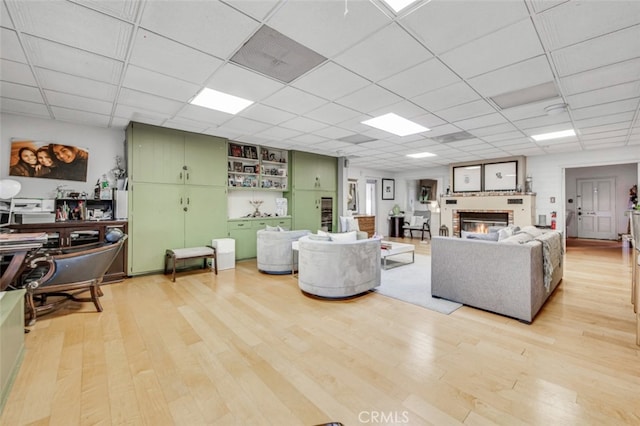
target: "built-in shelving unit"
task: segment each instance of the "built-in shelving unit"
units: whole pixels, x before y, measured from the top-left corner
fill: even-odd
[[[280,191],[286,191],[288,188],[288,151],[264,147],[229,142],[228,163],[228,187],[231,189],[254,189]]]

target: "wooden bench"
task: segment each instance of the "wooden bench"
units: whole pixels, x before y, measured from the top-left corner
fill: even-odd
[[[218,268],[216,248],[208,245],[201,247],[182,248],[176,249],[166,249],[165,259],[164,274],[168,274],[169,262],[172,261],[172,282],[175,282],[176,266],[177,261],[183,260],[202,259],[203,261],[203,268],[207,268],[207,259],[213,259],[215,274],[218,275]]]

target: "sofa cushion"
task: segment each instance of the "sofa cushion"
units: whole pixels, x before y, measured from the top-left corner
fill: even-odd
[[[422,227],[424,223],[425,218],[421,216],[412,216],[410,222],[410,226],[413,227]]]
[[[274,226],[266,225],[266,226],[265,230],[270,231],[280,231],[279,227],[278,226]]]
[[[308,237],[310,240],[319,241],[331,241],[331,237],[323,235],[309,234]]]
[[[336,233],[329,233],[331,240],[332,241],[349,242],[353,242],[357,241],[357,231],[350,231],[352,232]]]
[[[502,240],[500,240],[500,243],[513,244],[524,244],[533,240],[534,238],[530,235],[528,233],[522,232],[517,234],[516,234]]]
[[[499,237],[498,233],[492,232],[494,233],[470,233],[467,235],[467,239],[471,239],[489,241],[498,241]]]
[[[534,226],[526,226],[521,229],[519,233],[525,233],[531,235],[532,237],[536,237],[548,232],[543,229],[537,228]]]
[[[340,216],[341,230],[342,232],[359,231],[359,224],[356,218],[351,216]]]

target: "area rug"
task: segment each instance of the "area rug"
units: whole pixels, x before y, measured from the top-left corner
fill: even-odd
[[[420,255],[416,254],[414,263],[407,265],[403,265],[386,270],[382,270],[381,279],[381,285],[375,289],[377,293],[445,314],[450,314],[463,305],[458,303],[431,297],[431,260],[430,256]],[[410,254],[403,254],[394,258],[400,261],[410,260]]]

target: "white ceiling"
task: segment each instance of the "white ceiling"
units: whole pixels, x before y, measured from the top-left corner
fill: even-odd
[[[460,162],[519,155],[526,156],[640,145],[640,1],[484,0],[419,0],[397,15],[381,0],[230,0],[226,1],[4,0],[0,3],[0,111],[102,127],[124,128],[131,121],[226,137],[243,142],[348,157],[353,165],[395,172]],[[230,58],[264,24],[329,59],[287,84],[229,62]],[[198,107],[188,103],[204,86],[252,100],[256,103],[235,116]],[[402,138],[361,124],[366,119],[391,111],[432,129],[428,132]],[[503,110],[490,97],[554,81],[560,96]],[[574,128],[578,136],[537,143],[530,138],[532,134]],[[441,144],[430,138],[465,130],[474,136],[470,139]],[[558,115],[546,115],[544,107],[567,102],[569,110]],[[338,139],[358,135],[375,140],[355,145]],[[409,159],[405,155],[425,150],[438,155],[427,159]]]

